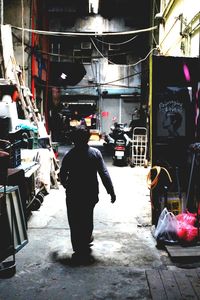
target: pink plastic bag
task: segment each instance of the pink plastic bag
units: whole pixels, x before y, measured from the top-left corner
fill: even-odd
[[[184,223],[179,223],[178,227],[177,234],[178,237],[181,242],[192,242],[196,240],[198,236],[198,228],[192,225]]]
[[[186,241],[188,242],[192,242],[196,240],[198,236],[198,228],[191,225],[186,225],[188,226],[187,228],[187,232]]]
[[[195,213],[185,212],[187,213],[182,213],[176,216],[176,217],[178,221],[177,235],[180,242],[186,243],[190,243],[196,241],[198,236],[198,228],[194,226],[196,221],[196,215]]]
[[[195,213],[185,212],[187,213],[182,213],[177,215],[176,217],[179,222],[182,222],[187,224],[194,225],[196,221],[196,215]]]

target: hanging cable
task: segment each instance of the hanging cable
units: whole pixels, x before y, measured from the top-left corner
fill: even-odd
[[[136,76],[142,73],[140,72],[138,72],[136,73],[122,77],[118,79],[105,83],[99,84],[102,85],[107,85],[111,84],[115,82],[122,81],[120,80],[126,79],[131,77]]]
[[[152,48],[149,52],[144,58],[133,64],[129,64],[128,66],[135,66],[143,61],[145,61],[150,55],[154,50],[157,50],[156,46],[155,48]]]
[[[91,41],[94,47],[100,55],[101,57],[105,59],[111,64],[115,65],[115,63],[114,63],[108,59],[108,58],[103,55],[97,47],[92,38],[90,38]]]
[[[74,56],[65,54],[61,54],[49,52],[39,49],[34,49],[34,52],[37,53],[49,56],[65,58],[72,59],[70,58],[74,58]],[[129,51],[114,53],[110,54],[109,56],[111,57],[125,55],[132,53],[133,53],[133,50]],[[26,48],[31,50],[34,48],[28,44],[24,42],[24,44]],[[21,42],[21,40],[16,34],[12,32],[12,34],[17,40]],[[77,58],[88,58],[92,56],[83,56],[82,55],[79,57],[80,56],[76,56]],[[98,59],[103,56],[95,56],[95,55],[91,57],[94,59]],[[28,51],[26,50],[25,50],[26,52]]]
[[[91,88],[95,88],[97,87],[96,83],[92,85],[85,85],[79,86],[81,85],[71,86],[66,86],[68,87],[53,85],[54,84],[49,85],[51,84],[48,85],[48,89],[53,88],[57,88],[61,90],[65,89],[70,90],[86,89]],[[112,86],[124,88],[135,89],[141,90],[141,87],[139,86],[133,86],[129,87],[131,86],[122,85],[118,84],[120,85],[113,85],[112,83]],[[46,87],[46,85],[39,82],[38,81],[37,86],[43,87]],[[103,83],[99,84],[99,86],[104,86],[109,84],[107,83]]]
[[[99,83],[99,86],[102,86],[111,84],[122,80],[128,78],[139,75],[142,72],[139,72],[132,74],[112,81],[104,83]],[[134,64],[130,66],[135,66],[141,62],[146,60],[151,53],[155,50],[157,50],[157,48],[152,48],[149,52],[145,57]],[[96,85],[91,86],[87,85],[88,86],[77,86],[74,88],[72,87],[67,89],[76,89],[81,88],[96,87]],[[129,88],[136,88],[140,89],[140,87],[130,87],[129,85]],[[93,76],[94,74],[94,70],[92,70],[93,72]],[[48,86],[51,87],[56,87],[54,86]]]
[[[130,42],[139,36],[137,35],[132,38],[126,41],[118,43],[105,42],[95,37],[94,38],[94,39],[103,44],[110,45],[122,45]]]
[[[144,58],[133,64],[129,64],[123,65],[116,64],[107,59],[100,51],[96,46],[93,40],[92,41],[92,37],[91,40],[95,48],[101,56],[101,57],[105,59],[110,63],[114,65],[116,65],[120,67],[120,66],[124,68],[124,66],[126,67],[135,66],[141,62],[147,59],[150,54],[155,50],[157,50],[157,48],[152,48],[149,52]]]
[[[106,83],[99,83],[99,85],[108,85],[112,83],[117,82],[121,80],[135,76],[141,73],[142,72],[138,72],[133,74],[117,79],[118,80],[114,80]],[[146,60],[154,50],[157,50],[157,48],[152,48],[145,57],[140,60],[134,64],[130,65],[126,65],[129,66],[135,66],[141,62]]]
[[[39,30],[35,30],[28,28],[23,28],[23,30],[28,32],[32,32],[43,35],[62,36],[96,36],[112,36],[123,35],[136,34],[138,33],[151,31],[157,29],[157,26],[153,26],[148,28],[131,31],[113,32],[105,32],[101,33],[89,32],[65,32],[49,31]],[[13,28],[18,30],[22,30],[22,27],[18,27],[13,25],[9,25]]]

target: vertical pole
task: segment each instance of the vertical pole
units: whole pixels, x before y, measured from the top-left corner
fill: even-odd
[[[194,151],[192,158],[190,173],[188,186],[186,198],[186,205],[187,209],[189,205],[190,188],[191,189],[192,178],[194,173],[194,169],[195,163],[196,154]]]
[[[100,83],[101,78],[100,77],[100,63],[98,59],[94,59],[96,60],[93,60],[95,68],[96,83],[98,98],[98,129],[101,133],[102,131],[102,118],[101,114],[102,110],[102,99]]]
[[[151,164],[153,163],[152,160],[152,125],[153,127],[152,122],[153,122],[152,117],[152,98],[153,86],[152,88],[153,82],[153,60],[152,55],[150,55],[149,64],[149,105],[148,103],[149,109],[149,127],[150,133],[149,144],[150,160]]]
[[[120,124],[122,120],[121,115],[122,117],[122,100],[120,97],[119,102],[119,122]]]
[[[152,164],[152,127],[152,96],[153,86],[152,88],[153,77],[152,72],[153,74],[153,61],[152,55],[150,55],[149,62],[149,101],[148,105],[149,113],[149,153],[150,163],[152,167]],[[156,214],[154,205],[152,205],[151,208],[151,218],[152,224],[157,225]],[[150,197],[151,203],[155,203],[153,201],[154,195],[154,191],[151,190],[150,193]]]
[[[24,25],[24,4],[23,0],[21,0],[21,18],[22,34],[22,78],[25,85],[26,85],[25,69],[25,51],[24,42],[25,38]]]
[[[1,0],[0,5],[2,6],[0,7],[1,13],[1,25],[3,25],[4,21],[3,17],[4,18],[3,8],[4,10],[3,5],[3,0]]]
[[[35,70],[35,66],[34,51],[35,35],[33,31],[31,34],[31,46],[32,50],[31,59],[31,92],[33,96],[33,99],[35,99],[35,81],[34,77],[36,74]],[[35,17],[36,11],[35,4],[34,0],[32,1],[31,16],[31,29],[34,30],[35,28]]]
[[[99,111],[99,117],[100,115],[99,120],[99,132],[102,133],[104,129],[102,113],[103,107],[103,100],[102,96],[101,87],[99,87],[99,93],[98,91],[99,95],[99,100],[100,104]]]
[[[0,2],[0,11],[1,21],[1,25],[5,24],[4,23],[4,1],[2,0]]]

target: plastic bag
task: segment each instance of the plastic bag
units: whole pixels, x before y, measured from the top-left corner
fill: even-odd
[[[171,212],[168,211],[167,208],[164,208],[160,215],[154,234],[154,236],[158,242],[166,243],[166,244],[170,243],[174,243],[177,242],[177,236],[178,222],[175,215]]]
[[[188,242],[192,242],[197,241],[198,233],[198,228],[191,225],[187,225],[187,232],[186,241]]]
[[[187,212],[177,215],[176,217],[178,221],[178,226],[177,235],[180,242],[184,244],[192,243],[197,241],[198,235],[198,228],[194,226],[197,220],[197,214],[195,213],[191,213],[187,211]]]
[[[187,212],[177,215],[176,217],[178,221],[178,226],[177,235],[180,242],[185,244],[193,242],[196,242],[198,237],[198,228],[194,226],[196,222],[196,214],[194,213]]]
[[[187,213],[182,213],[177,215],[176,217],[179,222],[182,222],[190,225],[194,225],[196,221],[196,215],[195,213],[185,212]]]
[[[178,226],[177,235],[180,241],[180,242],[185,243],[190,243],[196,241],[198,236],[198,228],[192,225],[184,223],[185,222],[179,222]]]

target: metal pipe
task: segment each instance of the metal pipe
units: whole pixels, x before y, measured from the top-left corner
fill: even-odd
[[[4,23],[4,2],[5,1],[1,0],[0,4],[1,6],[1,25],[5,24]]]
[[[123,122],[122,121],[121,117],[122,115],[122,100],[120,97],[119,102],[119,123]]]

